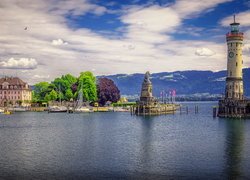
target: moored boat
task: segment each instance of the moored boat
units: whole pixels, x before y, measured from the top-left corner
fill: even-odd
[[[25,107],[13,107],[12,110],[16,112],[23,112],[27,111],[27,108]]]
[[[12,113],[13,112],[6,110],[8,111],[5,111],[1,114],[7,115],[11,115]]]
[[[67,112],[67,107],[63,106],[51,106],[48,108],[48,112],[51,113],[60,113]]]
[[[83,112],[81,113],[88,112],[93,112],[93,109],[86,106],[81,106],[83,107],[79,107],[75,108],[75,112],[79,113]]]
[[[7,109],[1,109],[0,112],[0,114],[8,115],[12,114],[12,111],[10,111]]]

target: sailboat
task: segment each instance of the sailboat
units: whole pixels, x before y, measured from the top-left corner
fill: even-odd
[[[58,113],[67,112],[68,109],[66,109],[68,108],[62,105],[61,96],[59,96],[59,98],[60,106],[49,106],[48,111],[50,113]],[[59,84],[59,95],[61,93],[61,89]]]
[[[92,112],[93,112],[93,109],[89,107],[83,105],[83,98],[82,83],[80,89],[78,93],[77,103],[75,108],[75,112],[79,113]]]

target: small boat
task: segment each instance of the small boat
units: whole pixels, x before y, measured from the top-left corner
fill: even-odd
[[[89,108],[85,106],[81,106],[83,107],[79,107],[75,108],[75,112],[81,113],[82,111],[82,113],[87,112],[93,112],[93,109]]]
[[[5,111],[1,114],[7,115],[11,115],[13,113],[10,111]]]
[[[58,113],[67,112],[67,107],[63,106],[51,106],[48,108],[48,112],[51,113]]]
[[[14,106],[13,111],[18,112],[24,112],[28,110],[24,107],[15,107]]]
[[[130,109],[126,107],[117,107],[113,108],[115,112],[130,112]]]
[[[7,110],[9,109],[3,109],[5,110],[1,109],[0,112],[1,114],[8,115],[12,114],[12,111]]]
[[[109,112],[110,111],[108,107],[94,107],[93,110],[95,112]]]
[[[60,106],[49,106],[48,109],[48,113],[63,113],[68,111],[67,107],[63,106],[62,104],[61,97],[59,97]],[[61,88],[59,84],[59,95],[61,92]]]

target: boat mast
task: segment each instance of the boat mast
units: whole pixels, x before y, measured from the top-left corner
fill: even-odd
[[[60,105],[62,105],[61,98],[61,87],[59,83],[59,99]]]
[[[78,94],[77,104],[77,108],[78,108],[82,107],[83,103],[83,93],[82,88],[83,86],[81,81],[79,92],[78,90]]]

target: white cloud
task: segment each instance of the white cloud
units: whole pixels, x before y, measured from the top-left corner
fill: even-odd
[[[199,48],[195,51],[195,55],[200,56],[211,56],[215,55],[215,52],[214,52],[208,48],[204,48],[203,46],[203,48]]]
[[[57,40],[52,40],[51,44],[56,46],[63,45],[67,45],[68,43],[69,42],[65,42],[61,39],[55,39]]]
[[[60,1],[50,2],[48,7],[49,11],[53,11],[56,14],[66,15],[69,14],[75,16],[82,15],[88,12],[96,15],[100,15],[104,14],[107,10],[105,7],[90,3],[88,0],[71,0],[69,1]],[[46,3],[46,1],[42,0],[43,1]]]
[[[244,44],[243,49],[244,52],[249,53],[250,53],[250,44]]]
[[[121,73],[128,73],[143,72],[149,70],[153,72],[183,70],[191,69],[208,70],[206,69],[215,70],[225,69],[226,65],[226,45],[224,42],[220,43],[216,43],[200,40],[175,40],[172,35],[183,27],[183,19],[202,13],[214,7],[225,0],[212,0],[201,5],[189,8],[185,7],[186,1],[178,1],[167,7],[152,5],[145,7],[134,6],[128,7],[126,12],[121,14],[120,19],[126,25],[120,27],[123,34],[119,37],[109,37],[96,33],[92,29],[82,28],[74,29],[69,27],[68,19],[64,18],[68,15],[75,16],[91,13],[99,16],[110,11],[104,7],[92,3],[86,0],[56,1],[38,0],[40,1],[23,0],[21,4],[18,0],[0,0],[0,20],[1,24],[0,33],[0,49],[2,58],[13,57],[15,61],[19,61],[21,57],[31,57],[36,60],[36,64],[27,66],[22,65],[17,67],[30,67],[32,71],[19,73],[22,78],[32,84],[38,82],[42,79],[51,80],[56,77],[67,73],[71,73],[77,76],[81,71],[90,70],[94,70],[96,75]],[[200,47],[205,47],[213,50],[217,53],[212,56],[207,56],[206,61],[202,61],[200,57],[194,54],[194,50]],[[8,61],[3,61],[0,66],[8,66]],[[8,69],[8,73],[15,73],[14,70]],[[66,47],[62,45],[67,42],[69,42]],[[194,3],[194,0],[190,0],[190,3]],[[24,30],[25,26],[29,29]],[[201,4],[201,1],[195,3]],[[199,33],[199,29],[195,32]]]
[[[155,32],[164,32],[172,30],[179,25],[180,25],[180,19],[178,15],[175,11],[168,7],[162,7],[155,5],[156,6],[152,6],[144,8],[133,8],[129,10],[129,13],[121,17],[122,22],[128,24],[130,29],[137,29],[141,31],[146,30],[144,31]]]
[[[36,79],[49,79],[50,76],[48,75],[36,75],[38,74],[35,75],[31,78]]]
[[[236,15],[236,22],[239,22],[242,27],[247,26],[245,27],[249,27],[250,25],[250,20],[249,22],[250,16],[250,11],[244,11],[246,12],[242,12],[234,15]],[[229,16],[221,20],[220,24],[223,26],[229,26],[229,23],[230,25],[233,21],[233,15]]]
[[[189,18],[191,17],[200,15],[200,14],[208,12],[213,10],[217,5],[227,2],[234,1],[232,0],[210,0],[205,2],[201,0],[179,0],[173,5],[173,9],[174,9],[180,14],[182,18]]]
[[[36,60],[31,58],[30,59],[28,58],[20,58],[19,60],[17,59],[11,58],[6,61],[4,61],[0,62],[0,68],[5,69],[36,69],[38,64]]]

